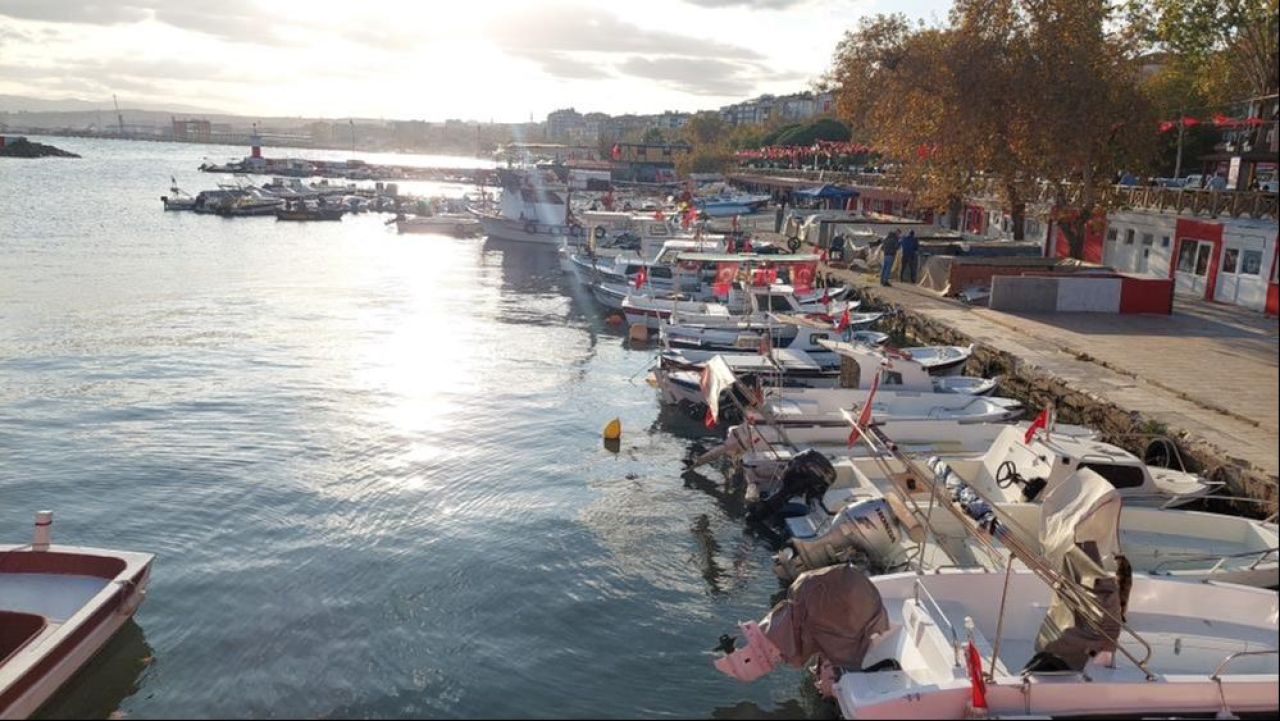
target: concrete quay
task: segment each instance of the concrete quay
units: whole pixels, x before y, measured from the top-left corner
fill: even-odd
[[[1158,433],[1175,437],[1187,466],[1228,481],[1229,493],[1262,500],[1266,515],[1276,511],[1280,428],[1279,368],[1280,336],[1275,319],[1227,306],[1177,299],[1172,316],[1086,313],[1013,314],[968,305],[907,283],[881,287],[876,276],[843,269],[823,268],[829,278],[858,286],[867,305],[897,310],[889,326],[923,343],[977,344],[970,372],[1005,373],[1002,391],[1035,407],[1051,401],[1058,405],[1060,420],[1090,425],[1140,454],[1146,442],[1125,434]]]

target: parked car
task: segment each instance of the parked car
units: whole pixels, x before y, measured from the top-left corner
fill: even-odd
[[[1173,188],[1179,188],[1183,186],[1184,180],[1179,178],[1163,177],[1161,178],[1156,178],[1154,182],[1158,187]]]
[[[1280,180],[1272,179],[1273,180],[1264,181],[1259,184],[1259,189],[1264,192],[1276,193],[1280,191]]]
[[[1202,189],[1204,185],[1205,177],[1203,174],[1191,174],[1184,177],[1180,186],[1185,189]]]

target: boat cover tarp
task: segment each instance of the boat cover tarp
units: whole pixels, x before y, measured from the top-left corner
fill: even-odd
[[[1040,541],[1045,559],[1082,592],[1079,598],[1069,588],[1056,592],[1037,636],[1035,649],[1059,659],[1073,670],[1081,670],[1096,653],[1114,652],[1119,635],[1124,603],[1119,582],[1104,566],[1104,559],[1119,553],[1118,528],[1121,505],[1119,493],[1109,482],[1091,470],[1081,469],[1045,495],[1041,519]]]
[[[711,417],[717,419],[719,418],[719,403],[722,392],[732,387],[736,380],[733,372],[722,356],[715,356],[706,363],[702,372],[700,386]]]
[[[864,572],[849,563],[807,572],[799,576],[788,590],[787,598],[776,605],[760,625],[761,630],[777,647],[786,663],[797,667],[804,666],[816,653],[836,667],[859,670],[874,635],[889,630],[888,616],[879,592]]]
[[[924,259],[920,272],[920,279],[918,285],[945,296],[951,294],[950,279],[953,256],[929,256]]]

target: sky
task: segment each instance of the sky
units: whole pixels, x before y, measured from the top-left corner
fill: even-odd
[[[949,0],[642,0],[627,2],[587,2],[579,0],[451,0],[121,0],[102,2],[63,0],[0,0],[0,94],[107,101],[116,93],[122,105],[174,103],[248,115],[526,121],[563,107],[614,114],[711,109],[763,93],[785,93],[809,89],[828,67],[837,41],[863,15],[895,12],[939,22],[950,5]]]

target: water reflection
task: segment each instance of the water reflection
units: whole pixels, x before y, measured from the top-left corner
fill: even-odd
[[[131,618],[89,663],[76,674],[33,718],[52,719],[107,718],[117,711],[123,701],[139,689],[144,673],[152,662],[153,650],[148,644],[140,627]]]

